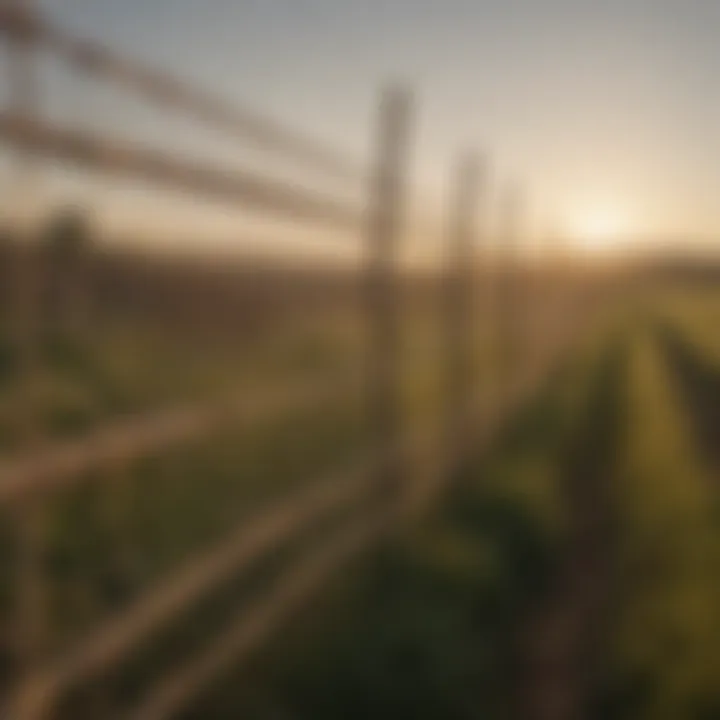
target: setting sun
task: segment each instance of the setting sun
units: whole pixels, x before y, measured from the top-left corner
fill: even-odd
[[[627,236],[630,231],[630,223],[626,214],[618,208],[604,207],[596,207],[579,212],[570,222],[570,230],[572,234],[583,247],[590,250],[603,250],[615,248],[622,239]]]

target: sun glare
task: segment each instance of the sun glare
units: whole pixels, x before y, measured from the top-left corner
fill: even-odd
[[[572,234],[583,248],[594,251],[601,251],[615,248],[630,231],[630,225],[627,217],[621,210],[613,208],[602,208],[598,207],[579,212],[572,222],[570,228]]]

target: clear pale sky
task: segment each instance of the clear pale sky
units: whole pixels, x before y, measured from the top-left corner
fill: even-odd
[[[709,235],[720,231],[720,89],[720,3],[712,0],[226,0],[45,0],[43,6],[66,28],[97,38],[153,64],[194,80],[224,96],[265,111],[365,157],[379,88],[394,77],[409,82],[416,92],[418,112],[415,176],[430,195],[443,192],[448,170],[459,148],[475,147],[490,154],[497,177],[522,180],[542,221],[562,223],[601,206],[626,216],[628,225],[639,232]],[[188,127],[166,125],[127,102],[78,89],[49,73],[44,80],[51,94],[48,104],[59,116],[96,122],[158,142],[170,138],[194,152],[215,151],[227,158],[229,144],[215,146]],[[233,160],[244,161],[243,150],[233,150]]]

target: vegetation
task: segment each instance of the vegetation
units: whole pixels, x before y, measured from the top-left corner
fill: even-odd
[[[720,356],[708,331],[720,307],[717,291],[651,292],[599,332],[514,423],[494,449],[464,470],[445,504],[420,527],[409,529],[401,544],[337,582],[332,594],[306,613],[304,626],[274,645],[252,667],[239,669],[227,684],[213,689],[187,718],[201,717],[398,718],[493,718],[564,717],[572,705],[585,718],[711,719],[720,715],[720,584],[717,579],[720,544],[716,475],[718,456],[707,452],[708,415],[703,408],[720,406]],[[238,691],[237,678],[250,679]]]
[[[443,500],[423,518],[399,529],[394,541],[345,570],[248,664],[232,668],[187,711],[187,719],[258,718],[556,718],[574,709],[584,717],[706,719],[720,715],[720,584],[715,580],[720,544],[715,476],[719,465],[720,346],[714,333],[720,302],[716,289],[657,284],[640,287],[631,306],[594,323],[488,449],[481,443],[457,472]],[[98,429],[171,407],[304,384],[340,388],[316,405],[252,427],[236,426],[173,450],[95,472],[67,492],[52,494],[44,504],[42,565],[49,621],[45,651],[61,653],[199,551],[210,548],[246,519],[314,479],[353,464],[367,449],[369,434],[360,393],[365,359],[361,286],[334,272],[256,268],[252,272],[92,254],[86,245],[66,241],[84,230],[72,217],[53,231],[64,240],[45,256],[62,252],[66,280],[84,284],[67,312],[55,303],[43,326],[31,396],[26,393],[11,315],[5,314],[0,339],[0,445],[5,459],[26,453],[26,433],[17,417],[30,397],[41,434],[55,442],[85,437]],[[128,707],[183,656],[201,651],[258,587],[324,531],[319,525],[242,581],[229,582],[145,645],[109,677],[69,698],[59,718],[98,718],[109,708]],[[404,285],[403,402],[407,430],[442,423],[443,353],[437,282],[420,277]],[[545,303],[527,301],[525,369],[557,349],[571,310],[586,312],[576,292],[563,296],[551,280]],[[14,612],[16,515],[7,507],[0,517],[0,611],[9,628]],[[477,371],[486,398],[496,397],[492,316],[486,307],[478,316]],[[8,687],[16,669],[10,633],[0,649],[0,686]],[[83,256],[83,273],[76,275],[75,255]]]

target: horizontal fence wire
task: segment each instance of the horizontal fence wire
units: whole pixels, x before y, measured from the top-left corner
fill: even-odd
[[[261,393],[254,396],[246,390],[228,398],[195,403],[185,407],[156,412],[142,417],[107,425],[89,436],[45,446],[42,452],[0,461],[0,505],[70,488],[79,483],[86,474],[122,463],[130,463],[179,448],[187,443],[200,441],[223,429],[233,426],[255,427],[299,410],[311,410],[336,397],[349,396],[354,388],[349,384],[339,387],[326,384],[293,388],[277,388],[274,393]]]
[[[118,615],[96,629],[78,648],[60,658],[28,680],[12,708],[12,717],[22,720],[41,717],[61,693],[81,683],[90,681],[110,666],[120,662],[152,634],[156,633],[205,595],[232,578],[236,578],[256,562],[293,536],[317,522],[322,516],[358,501],[372,490],[372,477],[380,461],[360,460],[352,471],[337,474],[276,502],[271,508],[240,524],[224,541],[209,551],[198,552],[181,569],[157,584]]]
[[[85,131],[48,124],[32,117],[24,117],[14,113],[0,112],[0,140],[33,154],[56,158],[83,168],[108,174],[161,184],[171,188],[260,210],[297,220],[313,221],[351,230],[357,228],[362,218],[362,212],[348,204],[284,183],[239,170],[220,170],[214,165],[188,160],[177,160],[174,155],[146,148],[130,143],[97,136]]]
[[[248,141],[265,150],[283,154],[334,178],[359,184],[365,182],[365,171],[341,153],[299,133],[286,129],[276,122],[249,109],[233,106],[164,73],[158,72],[121,56],[99,43],[74,37],[64,32],[24,5],[6,1],[0,3],[0,30],[15,40],[42,46],[58,54],[78,70],[110,80],[137,92],[146,99],[174,110],[178,110],[230,133],[237,139]]]
[[[328,581],[331,575],[376,544],[392,529],[391,521],[385,516],[366,513],[329,540],[325,539],[317,544],[305,557],[302,563],[292,566],[277,585],[249,607],[241,611],[225,633],[203,653],[183,664],[160,683],[139,706],[127,716],[128,720],[164,720],[175,716],[204,689],[232,664],[243,662],[275,633],[284,622],[311,599],[318,588]]]

